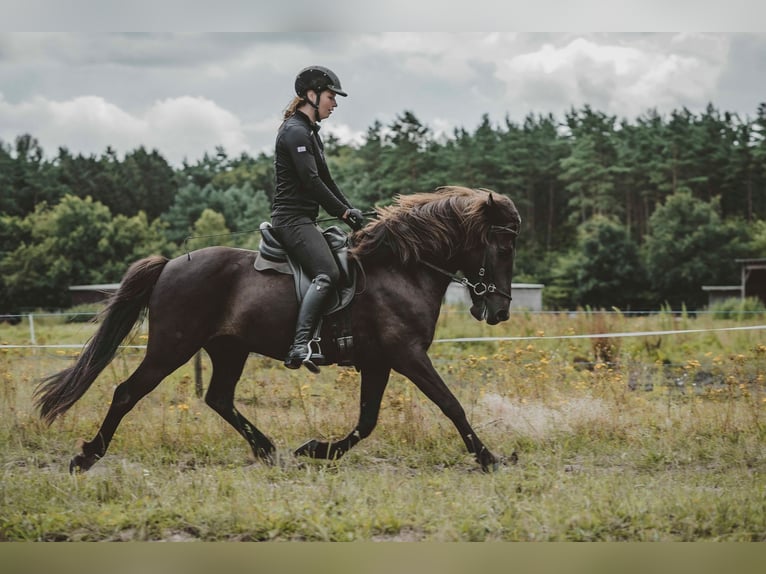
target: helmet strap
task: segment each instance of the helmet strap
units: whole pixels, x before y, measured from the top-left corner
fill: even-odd
[[[316,100],[312,102],[307,93],[307,98],[306,98],[309,103],[314,109],[314,119],[316,123],[322,122],[319,116],[319,105],[321,94],[321,90],[319,91],[315,91],[316,95]]]

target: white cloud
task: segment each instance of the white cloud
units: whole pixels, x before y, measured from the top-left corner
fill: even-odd
[[[238,154],[243,151],[250,151],[241,123],[237,116],[222,108],[212,101],[201,97],[184,96],[176,98],[170,98],[156,102],[146,111],[147,137],[148,141],[156,141],[159,148],[167,151],[169,158],[177,159],[181,155],[187,155],[191,161],[199,156],[194,150],[211,149],[218,145],[222,146],[231,154]]]
[[[335,123],[322,129],[322,134],[329,133],[338,139],[341,143],[355,145],[360,145],[364,143],[366,134],[366,130],[356,130],[347,124],[339,124]]]
[[[433,119],[429,126],[435,138],[439,141],[445,140],[454,136],[454,130],[458,127],[469,127],[467,126],[456,126],[453,121],[445,118],[440,118],[438,117]]]
[[[185,96],[154,101],[143,113],[132,114],[98,96],[81,96],[65,101],[54,101],[39,96],[18,104],[7,102],[0,93],[0,138],[9,142],[22,133],[29,133],[38,139],[49,156],[60,146],[66,147],[73,153],[93,154],[100,155],[109,145],[119,153],[130,151],[142,145],[149,149],[158,149],[169,162],[179,164],[185,158],[194,161],[205,151],[211,152],[220,144],[232,155],[251,151],[243,126],[237,116],[205,98]]]
[[[60,102],[47,100],[40,97],[33,99],[27,106],[36,113],[40,113],[47,123],[42,126],[52,134],[60,130],[64,132],[74,130],[83,135],[90,134],[98,139],[102,139],[112,134],[116,135],[120,139],[133,139],[145,132],[145,122],[130,115],[101,97],[95,96],[81,96],[69,101]]]
[[[567,107],[588,104],[604,112],[633,117],[651,108],[665,109],[678,106],[680,101],[688,106],[703,105],[714,96],[725,58],[720,55],[703,59],[696,54],[689,38],[671,42],[678,52],[656,46],[652,48],[639,42],[629,45],[610,43],[601,44],[585,38],[578,38],[560,47],[547,43],[536,51],[522,54],[507,59],[498,66],[497,77],[505,82],[508,98],[520,101],[523,106],[538,110]],[[697,38],[693,41],[700,46],[710,46],[703,39]]]

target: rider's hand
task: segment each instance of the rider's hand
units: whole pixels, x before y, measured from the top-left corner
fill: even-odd
[[[362,228],[364,224],[364,215],[359,209],[351,208],[346,211],[343,218],[348,225],[354,230],[358,230]]]

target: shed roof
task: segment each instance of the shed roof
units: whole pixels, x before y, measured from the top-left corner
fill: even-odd
[[[69,291],[115,291],[120,288],[120,283],[109,283],[107,284],[101,284],[79,285],[73,285],[69,287]]]

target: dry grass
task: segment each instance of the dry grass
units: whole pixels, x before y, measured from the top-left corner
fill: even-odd
[[[106,411],[113,389],[136,366],[141,351],[125,350],[76,406],[50,428],[41,425],[32,409],[31,396],[36,380],[69,364],[70,351],[0,350],[0,540],[274,540],[361,541],[578,540],[766,540],[765,351],[763,331],[702,334],[626,339],[607,357],[589,339],[434,345],[432,358],[488,446],[500,457],[518,453],[519,462],[486,476],[466,453],[452,424],[408,380],[392,376],[376,431],[339,462],[296,461],[289,452],[308,438],[338,438],[353,428],[358,412],[358,383],[354,369],[327,368],[316,378],[253,355],[238,387],[239,408],[279,447],[280,463],[272,468],[253,461],[246,443],[195,395],[192,364],[184,366],[138,405],[123,422],[106,457],[87,474],[70,476],[66,468],[80,437],[91,438]],[[523,314],[495,330],[448,312],[441,321],[439,336],[542,336],[726,325],[685,318],[567,317]],[[90,325],[37,325],[38,342],[85,341]],[[29,330],[24,325],[0,327],[0,342],[23,343]]]

